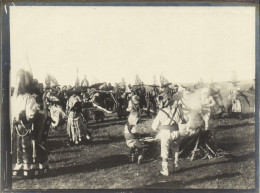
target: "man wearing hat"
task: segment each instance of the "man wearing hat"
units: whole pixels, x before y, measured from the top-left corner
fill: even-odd
[[[180,134],[179,130],[178,123],[180,123],[180,113],[177,107],[174,106],[170,96],[164,92],[159,95],[159,109],[160,109],[157,115],[152,124],[152,128],[155,132],[159,130],[158,135],[157,135],[161,142],[161,149],[162,165],[162,169],[160,173],[165,176],[169,176],[168,165],[168,160],[170,148],[170,146],[172,146],[174,162],[174,166],[177,171],[179,168],[178,160],[179,152]]]
[[[166,84],[162,84],[161,89],[162,87],[162,91],[166,94],[170,96],[172,96],[172,91],[169,86],[173,83],[164,83]]]

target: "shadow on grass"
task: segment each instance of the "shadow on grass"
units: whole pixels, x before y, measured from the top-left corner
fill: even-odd
[[[242,119],[256,118],[255,117],[255,113],[253,113],[249,112],[251,113],[242,113]]]
[[[115,125],[124,125],[126,122],[126,120],[112,119],[111,120],[107,120],[103,122],[97,123],[93,123],[87,124],[88,127],[94,129],[102,128]]]
[[[243,145],[243,143],[236,142],[232,142],[222,141],[221,142],[217,142],[217,146],[218,148],[226,151],[230,151],[238,148],[238,147]],[[230,138],[226,138],[227,140]]]
[[[228,119],[237,119],[233,116],[228,116],[230,115],[226,112],[222,113],[218,118],[218,116],[214,116],[214,114],[212,118],[215,120]],[[252,118],[256,117],[255,116],[255,113],[251,112],[245,112],[247,113],[242,113],[242,118],[241,120]]]
[[[112,143],[124,141],[124,136],[114,136],[112,137],[108,137],[108,139],[100,139],[98,140],[96,139],[90,143],[89,142],[90,146],[93,145],[100,145]]]
[[[53,152],[50,152],[50,154],[57,154],[70,153],[75,153],[83,151],[81,150],[75,149],[71,149],[69,150],[61,150]]]
[[[244,123],[239,124],[227,125],[219,125],[213,129],[220,130],[224,130],[233,129],[239,127],[243,127],[252,126],[255,124],[253,123],[246,122]]]
[[[225,174],[221,174],[213,176],[206,176],[201,178],[197,178],[189,181],[174,181],[159,182],[149,185],[139,188],[142,189],[181,189],[185,188],[185,186],[194,184],[195,183],[202,183],[208,181],[212,181],[218,179],[225,178],[229,178],[238,176],[241,174],[238,172],[234,172],[236,173]]]
[[[50,170],[50,172],[46,177],[46,178],[59,176],[68,174],[72,174],[86,172],[92,172],[96,170],[104,169],[108,169],[114,167],[121,166],[119,165],[124,165],[129,163],[129,159],[127,155],[122,154],[120,155],[112,155],[107,157],[101,158],[95,161],[95,162],[72,166],[66,167],[61,167],[56,169]]]
[[[66,159],[56,160],[50,160],[49,163],[52,164],[63,162],[66,162],[72,159],[70,158],[64,158]]]
[[[227,160],[216,162],[213,163],[209,161],[208,163],[203,164],[194,166],[187,168],[182,168],[181,170],[176,172],[177,173],[183,172],[191,170],[196,169],[203,167],[216,165],[228,163],[237,163],[246,161],[251,158],[255,158],[255,152],[252,152],[244,155],[236,156],[229,154],[231,155],[226,155]]]
[[[66,147],[66,139],[62,139],[64,140],[48,140],[46,144],[46,149],[50,150],[48,151],[53,151],[53,150],[62,148]]]
[[[71,174],[86,172],[92,172],[97,170],[106,169],[128,164],[129,163],[129,159],[127,155],[121,154],[119,155],[112,155],[107,157],[101,158],[95,161],[96,162],[82,164],[80,165],[76,165],[65,167],[61,167],[54,169],[50,169],[49,173],[46,175],[41,177],[41,179],[46,178],[50,178],[64,175]],[[18,181],[25,180],[21,178],[15,178],[14,177],[13,182]]]
[[[100,128],[116,125],[122,125],[126,124],[127,120],[128,119],[123,119],[115,118],[113,119],[105,120],[104,122],[92,123],[87,124],[88,127],[91,128],[95,129]],[[140,123],[141,123],[150,119],[151,119],[151,117],[143,116],[142,115],[142,119]]]

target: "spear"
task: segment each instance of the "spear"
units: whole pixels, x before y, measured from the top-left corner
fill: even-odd
[[[30,69],[31,74],[32,72],[31,65],[30,64],[26,53],[26,57],[28,65]]]

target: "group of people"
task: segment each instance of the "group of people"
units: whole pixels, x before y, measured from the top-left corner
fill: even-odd
[[[206,86],[199,88],[198,97],[194,102],[190,97],[193,92],[181,86],[175,85],[171,88],[171,83],[163,83],[159,91],[159,86],[155,85],[147,85],[151,87],[147,92],[144,84],[121,86],[117,84],[113,88],[111,84],[101,83],[90,86],[86,84],[76,87],[65,86],[61,88],[57,85],[52,86],[47,82],[45,89],[33,79],[32,74],[24,70],[20,70],[17,76],[17,84],[12,94],[12,120],[11,124],[12,134],[13,175],[22,175],[24,176],[33,175],[37,176],[48,171],[48,157],[45,143],[47,139],[48,133],[50,128],[54,129],[67,122],[66,126],[70,145],[78,145],[84,141],[91,140],[91,134],[88,130],[87,123],[90,119],[89,112],[94,111],[94,117],[104,119],[105,113],[110,114],[117,112],[119,118],[128,117],[124,129],[124,135],[127,147],[129,147],[131,160],[133,161],[137,155],[137,162],[141,163],[143,159],[143,148],[138,137],[141,125],[139,124],[144,111],[149,117],[152,112],[154,120],[151,126],[154,134],[158,134],[156,138],[160,140],[161,146],[162,168],[161,175],[169,175],[168,164],[169,150],[173,149],[174,167],[177,171],[179,167],[178,159],[179,155],[180,134],[179,127],[180,124],[192,124],[190,120],[189,113],[190,109],[196,109],[203,120],[205,130],[209,129],[209,121],[212,111],[223,111],[224,108],[219,91]],[[237,92],[230,92],[230,98],[232,106],[230,111],[236,114],[241,113],[242,109]]]
[[[160,140],[161,147],[162,167],[161,174],[167,176],[169,175],[168,164],[168,160],[171,149],[172,151],[173,161],[175,170],[179,170],[180,168],[178,161],[179,159],[179,147],[181,139],[181,134],[179,128],[179,124],[186,124],[190,121],[189,112],[188,108],[196,109],[203,120],[205,125],[204,130],[209,130],[209,123],[211,109],[216,103],[212,96],[211,96],[208,88],[203,88],[198,98],[199,108],[197,109],[191,106],[187,103],[180,99],[174,99],[171,92],[169,92],[169,87],[165,86],[165,87],[162,91],[158,96],[157,100],[158,108],[158,112],[155,117],[151,126],[152,130],[152,133],[156,134],[156,138]],[[127,109],[130,113],[124,130],[124,134],[127,146],[130,148],[130,158],[137,156],[137,162],[141,164],[143,157],[143,151],[142,144],[139,139],[140,134],[144,131],[139,127],[144,128],[139,123],[141,118],[141,114],[140,99],[137,95],[133,95],[129,102],[128,109]],[[190,95],[186,91],[182,94]]]

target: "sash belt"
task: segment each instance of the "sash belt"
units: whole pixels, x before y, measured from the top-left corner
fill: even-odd
[[[160,129],[174,131],[179,131],[179,129],[178,124],[175,124],[171,125],[160,125],[159,128]]]

